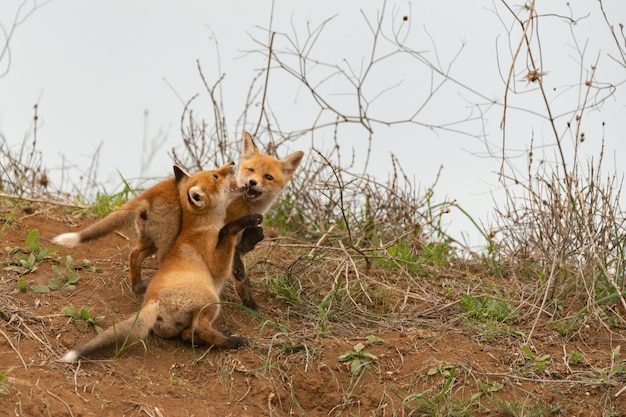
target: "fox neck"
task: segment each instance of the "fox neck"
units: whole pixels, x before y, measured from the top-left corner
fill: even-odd
[[[265,214],[271,207],[275,199],[272,195],[267,195],[253,201],[248,200],[241,196],[237,197],[229,206],[227,210],[226,222],[230,221],[248,214]]]
[[[251,213],[261,214],[265,214],[269,210],[275,199],[273,196],[267,195],[269,196],[264,196],[256,200],[252,201],[248,201],[244,199],[245,203],[250,207]]]
[[[187,212],[183,213],[182,225],[181,230],[181,234],[187,233],[206,232],[215,232],[216,235],[224,225],[226,216],[226,211],[225,207],[220,209],[213,209],[197,214]]]

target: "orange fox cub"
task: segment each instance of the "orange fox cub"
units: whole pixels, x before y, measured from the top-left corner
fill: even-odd
[[[295,152],[283,159],[277,159],[261,153],[248,133],[244,133],[242,156],[237,177],[237,186],[244,189],[242,196],[234,200],[228,208],[226,222],[250,213],[265,214],[280,194],[285,188],[299,165],[304,155],[301,151]],[[250,285],[250,281],[243,260],[243,255],[253,249],[258,240],[255,236],[248,236],[248,230],[243,232],[239,243],[236,247],[233,263],[233,272],[235,289],[244,306],[259,311],[259,307],[253,296]]]
[[[223,348],[234,348],[247,344],[247,339],[216,330],[212,324],[218,316],[220,308],[220,295],[224,285],[231,273],[233,255],[239,234],[245,229],[256,231],[262,239],[262,215],[254,214],[239,218],[223,226],[228,205],[239,194],[230,188],[234,173],[234,164],[227,164],[217,170],[205,171],[189,176],[177,167],[174,167],[182,214],[182,225],[180,233],[170,251],[146,289],[143,306],[138,313],[110,327],[87,342],[68,351],[60,360],[64,362],[76,362],[78,358],[103,348],[115,346],[119,348],[145,339],[151,331],[159,337],[170,338],[180,335],[186,341],[211,345]]]
[[[180,230],[181,209],[174,177],[155,185],[114,212],[90,226],[76,233],[65,233],[55,237],[52,242],[65,246],[71,247],[103,236],[134,221],[139,237],[129,256],[130,283],[134,292],[138,294],[145,292],[146,284],[141,277],[141,264],[146,257],[155,254],[160,263],[169,251]],[[246,191],[232,202],[227,213],[226,222],[250,213],[265,214],[292,177],[304,154],[303,152],[296,152],[283,159],[278,159],[262,154],[253,142],[251,136],[245,131],[243,139],[242,159],[236,183]],[[235,259],[236,290],[245,305],[256,310],[258,307],[251,293],[249,280],[246,275],[241,255],[254,248],[254,243],[246,243],[245,237]]]

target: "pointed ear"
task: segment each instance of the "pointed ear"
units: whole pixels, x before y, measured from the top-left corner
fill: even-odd
[[[190,174],[186,172],[183,168],[177,165],[174,165],[173,168],[176,181],[176,183],[179,183],[185,179],[188,179],[190,176]]]
[[[304,155],[305,152],[299,151],[290,155],[285,158],[280,160],[281,164],[281,168],[282,172],[288,175],[292,175],[299,165]]]
[[[248,159],[260,153],[258,149],[254,143],[251,136],[248,132],[244,132],[243,136],[243,140],[242,159]]]
[[[187,192],[188,201],[192,204],[199,208],[204,208],[207,204],[207,199],[206,195],[201,186],[196,185],[190,188]]]

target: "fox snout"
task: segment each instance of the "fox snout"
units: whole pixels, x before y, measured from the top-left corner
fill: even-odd
[[[261,190],[254,188],[259,184],[254,180],[249,180],[245,186],[243,187],[245,190],[243,194],[245,199],[249,201],[255,200],[261,196],[263,194]]]

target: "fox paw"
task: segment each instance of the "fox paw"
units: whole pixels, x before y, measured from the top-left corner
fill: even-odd
[[[244,254],[251,251],[255,248],[256,244],[264,239],[264,231],[262,227],[251,227],[244,230],[242,234],[241,242],[236,246],[236,250],[241,253]]]
[[[133,293],[138,294],[136,295],[144,294],[147,288],[147,283],[143,281],[140,281],[140,282],[133,284],[133,285],[132,289]]]
[[[260,226],[263,221],[263,215],[255,213],[243,217],[241,219],[246,226],[247,228],[256,227]]]
[[[238,336],[234,336],[231,334],[233,333],[228,330],[222,330],[219,332],[228,339],[228,342],[226,347],[231,348],[237,348],[246,346],[250,344],[249,340],[247,338]]]

